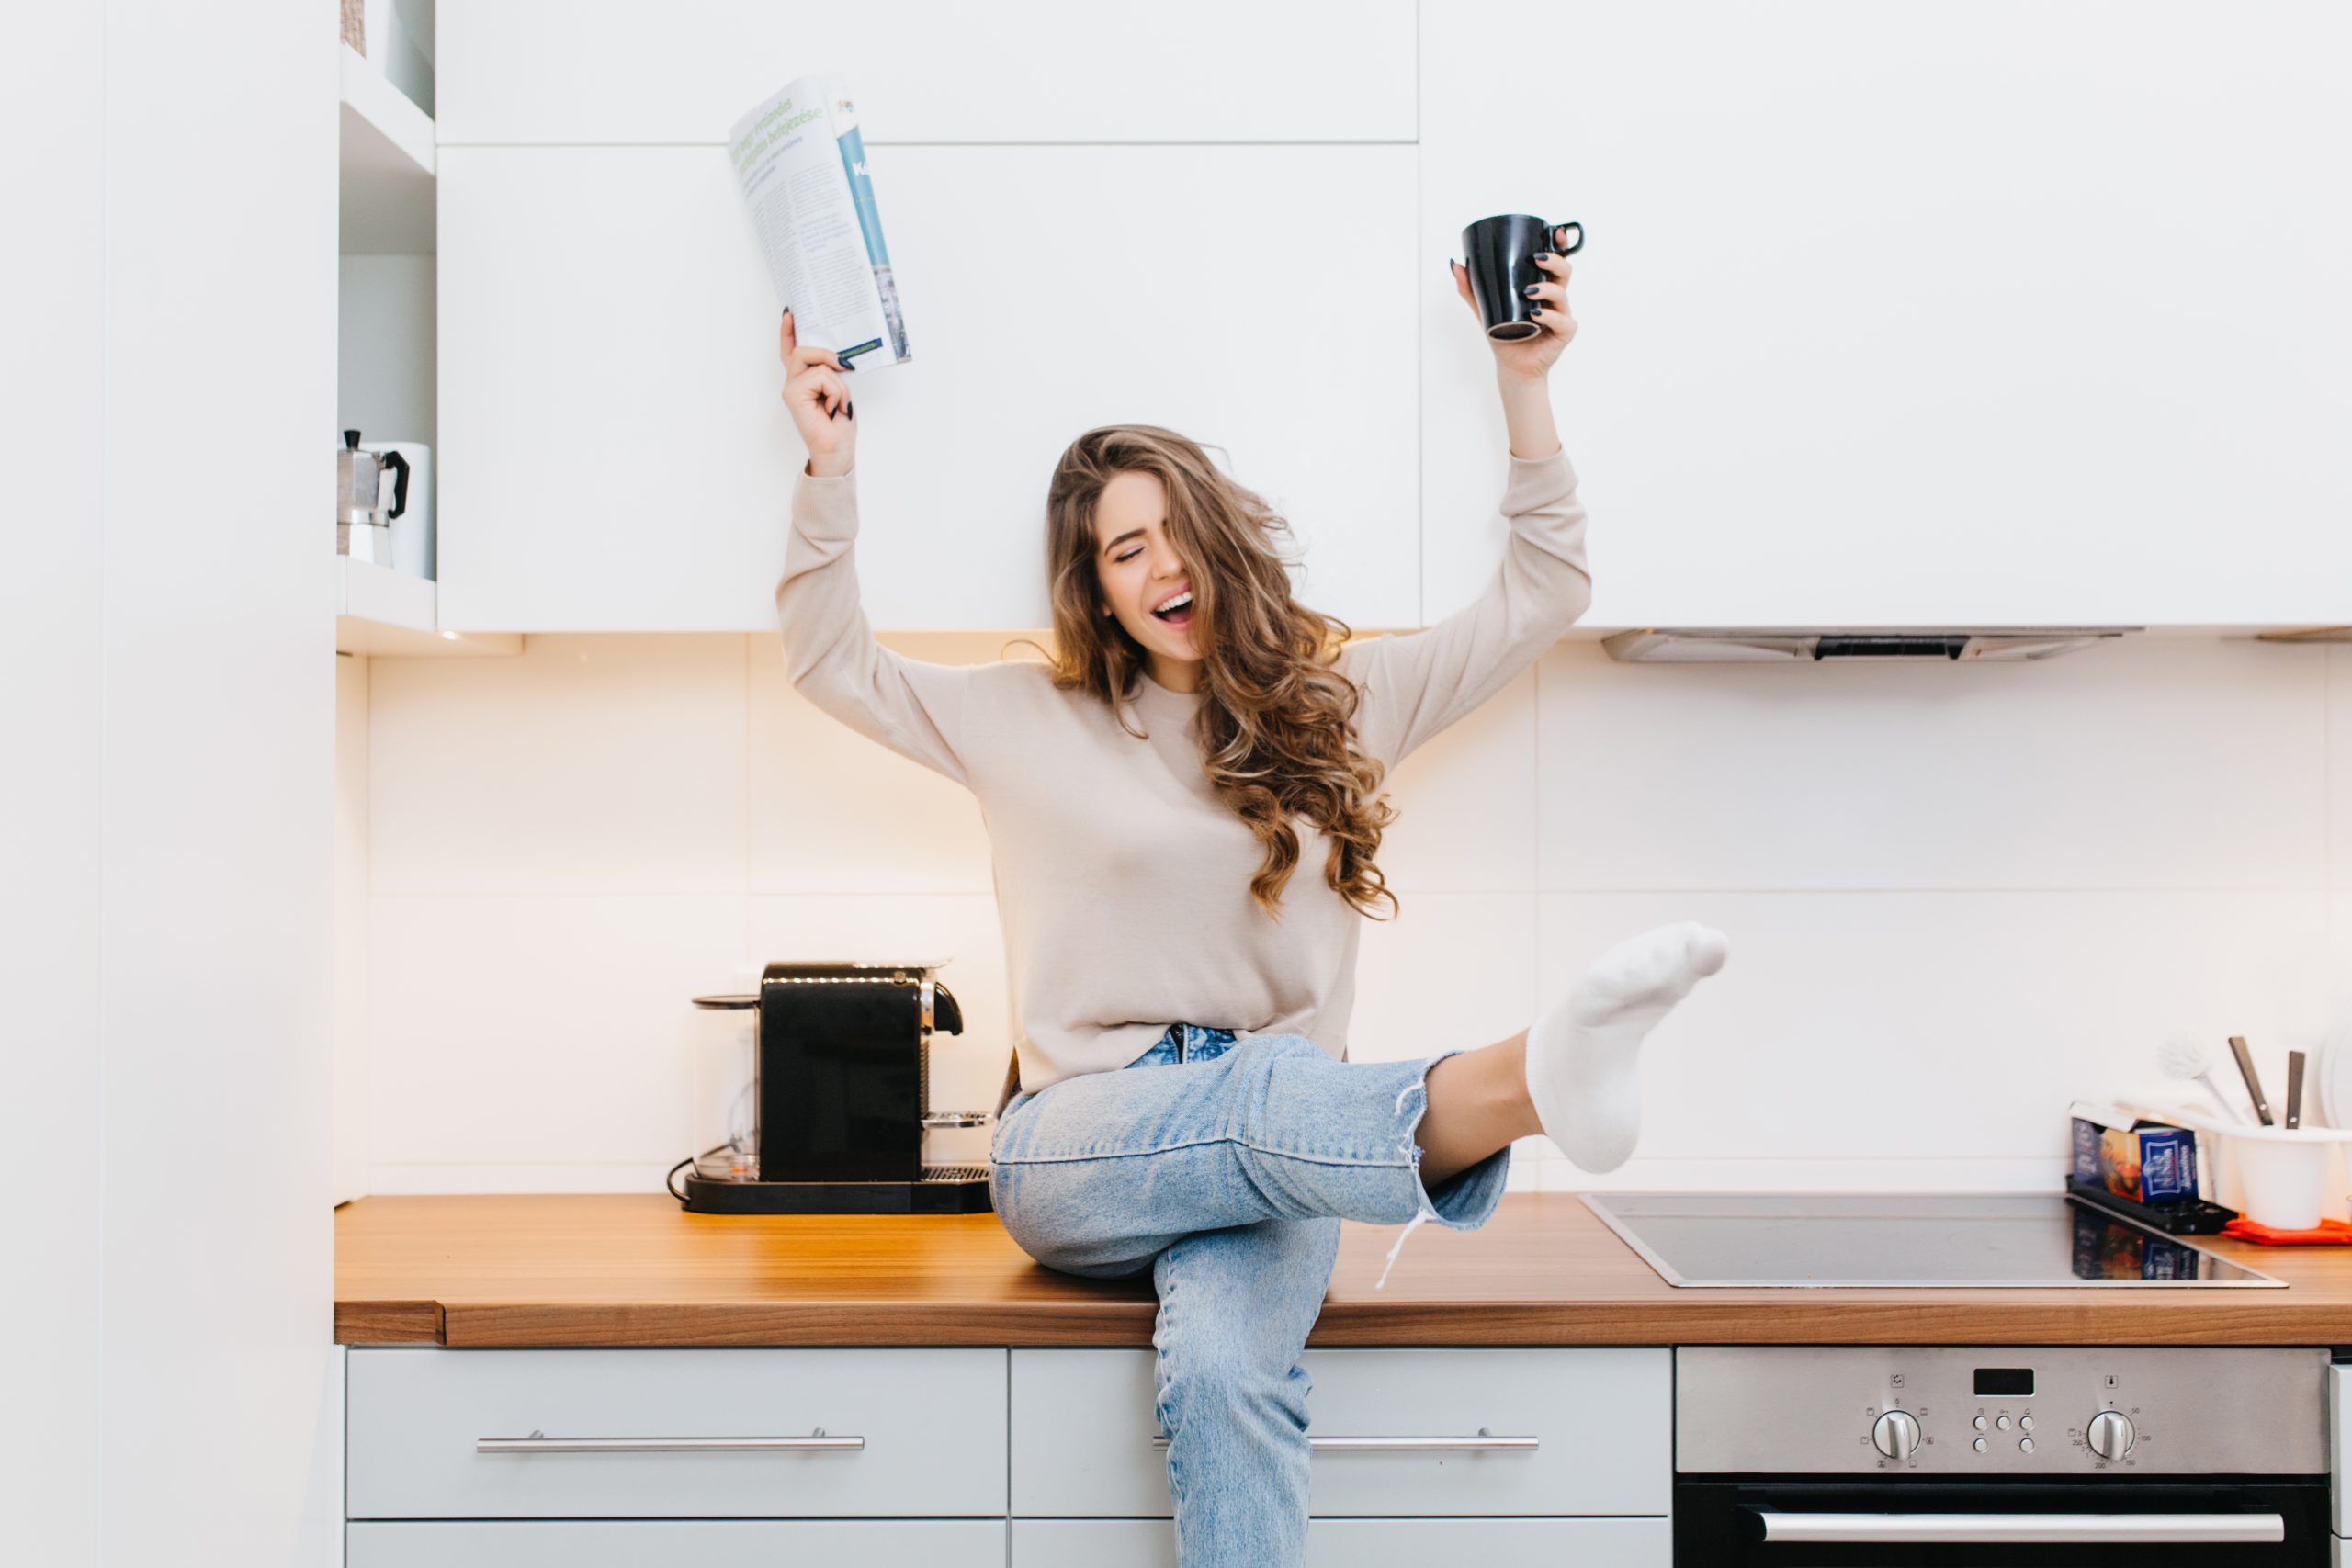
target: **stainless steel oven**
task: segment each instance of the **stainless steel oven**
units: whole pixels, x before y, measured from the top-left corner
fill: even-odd
[[[2324,1402],[2330,1356],[2323,1349],[2039,1347],[1693,1348],[1677,1351],[1675,1561],[1679,1568],[1887,1568],[1902,1565],[2182,1564],[2323,1565],[2330,1562],[2329,1438]]]

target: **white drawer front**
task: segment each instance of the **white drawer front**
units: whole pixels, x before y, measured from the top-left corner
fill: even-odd
[[[994,1349],[710,1349],[670,1350],[353,1350],[348,1357],[347,1515],[356,1519],[448,1518],[1002,1516],[1006,1505],[1005,1351]],[[661,1450],[662,1439],[807,1439],[862,1438],[854,1450],[778,1446],[763,1451]],[[603,1451],[481,1451],[481,1441],[531,1438],[617,1440]]]
[[[1671,1522],[1663,1518],[1608,1519],[1316,1519],[1310,1524],[1306,1556],[1307,1568],[1428,1568],[1431,1564],[1474,1562],[1485,1568],[1670,1568]],[[1178,1568],[1173,1524],[1159,1520],[1018,1519],[1012,1525],[1011,1568]]]
[[[685,1522],[616,1521],[421,1523],[357,1523],[346,1527],[345,1568],[646,1568],[647,1564],[730,1563],[791,1568],[856,1564],[860,1568],[1001,1568],[1007,1551],[1002,1522],[949,1521],[698,1521]]]
[[[1310,1438],[1334,1438],[1535,1437],[1533,1451],[1320,1450],[1314,1456],[1310,1508],[1317,1515],[1667,1515],[1671,1499],[1671,1353],[1662,1349],[1555,1348],[1422,1349],[1308,1350]],[[1171,1513],[1163,1449],[1156,1448],[1154,1355],[1144,1350],[1016,1350],[1012,1352],[1012,1512],[1017,1517],[1166,1517]]]
[[[2325,1408],[2332,1470],[2333,1532],[2338,1539],[2352,1533],[2352,1365],[2330,1364],[2325,1376]]]

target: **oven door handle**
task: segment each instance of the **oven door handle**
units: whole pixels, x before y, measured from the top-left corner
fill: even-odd
[[[1751,1510],[1762,1526],[1764,1542],[1885,1544],[1912,1543],[2277,1543],[2285,1538],[2284,1517],[2275,1513],[2170,1514],[2101,1514],[1805,1513],[1758,1508]]]

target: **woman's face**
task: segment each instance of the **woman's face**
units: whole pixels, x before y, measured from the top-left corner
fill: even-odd
[[[1114,617],[1152,658],[1156,673],[1164,661],[1198,660],[1201,656],[1193,636],[1194,615],[1191,605],[1192,575],[1166,534],[1166,491],[1158,475],[1125,470],[1111,477],[1095,508],[1096,562],[1102,610]],[[1182,608],[1169,617],[1153,612],[1172,600]]]

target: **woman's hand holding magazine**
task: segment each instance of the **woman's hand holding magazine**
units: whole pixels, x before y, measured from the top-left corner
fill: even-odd
[[[782,395],[811,458],[808,471],[816,477],[847,474],[853,466],[856,429],[844,376],[853,372],[832,349],[799,345],[792,313],[786,308],[780,327],[780,356],[788,375]]]

